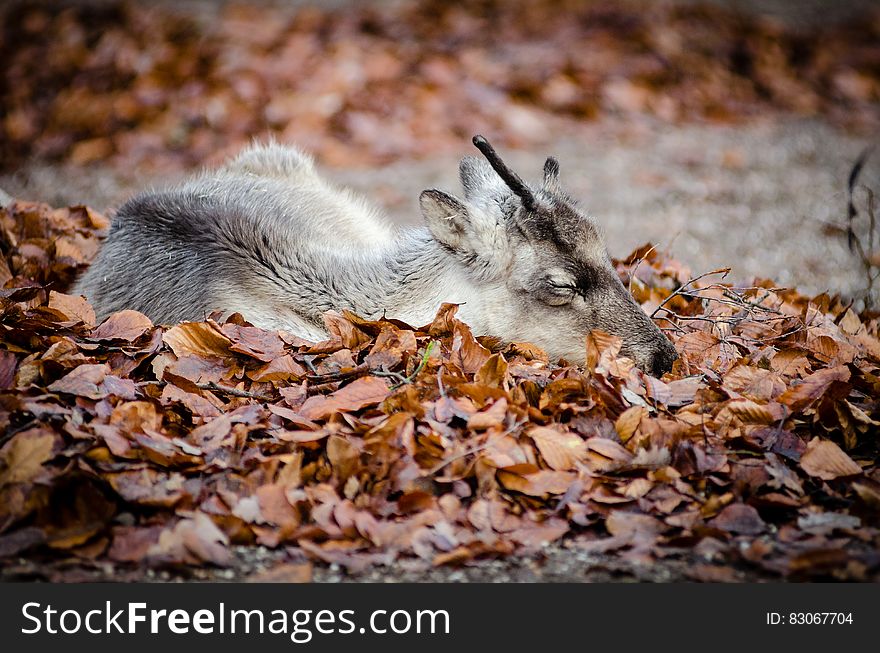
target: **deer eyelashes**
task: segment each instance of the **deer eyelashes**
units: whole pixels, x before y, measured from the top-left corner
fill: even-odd
[[[556,269],[548,272],[536,280],[535,286],[531,290],[532,294],[543,303],[553,306],[560,306],[569,304],[579,292],[575,280],[571,275],[560,269]]]

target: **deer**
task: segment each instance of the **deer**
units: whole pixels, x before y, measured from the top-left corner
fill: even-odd
[[[98,255],[73,288],[91,302],[100,320],[122,309],[134,309],[163,324],[203,320],[207,315],[240,313],[248,322],[260,328],[285,331],[313,342],[329,337],[323,314],[347,310],[366,318],[392,317],[412,325],[429,324],[442,303],[459,304],[458,316],[477,335],[493,336],[502,342],[529,342],[543,349],[551,358],[577,364],[585,361],[586,335],[597,329],[621,338],[621,353],[646,372],[659,376],[670,370],[677,355],[674,346],[628,292],[612,264],[600,227],[561,187],[559,161],[547,157],[540,185],[529,185],[505,163],[486,138],[477,135],[472,141],[484,157],[465,156],[458,165],[462,197],[436,189],[423,190],[418,199],[425,226],[393,228],[389,219],[354,192],[336,186],[318,172],[311,157],[297,148],[272,141],[253,144],[215,170],[207,170],[167,190],[143,192],[120,206]]]

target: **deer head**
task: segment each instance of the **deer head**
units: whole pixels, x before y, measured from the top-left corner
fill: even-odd
[[[643,370],[659,375],[670,369],[677,355],[673,346],[629,294],[611,263],[603,236],[595,221],[580,210],[574,200],[561,189],[557,159],[546,159],[541,187],[533,188],[508,167],[485,138],[476,135],[473,141],[486,160],[467,157],[460,163],[460,177],[464,192],[464,200],[438,190],[425,190],[420,197],[421,209],[433,237],[473,280],[474,287],[484,288],[486,332],[509,341],[530,341],[542,347],[552,356],[579,363],[585,357],[585,335],[596,328],[622,338],[622,353],[635,361]]]

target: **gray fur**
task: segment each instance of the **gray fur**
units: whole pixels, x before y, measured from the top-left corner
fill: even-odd
[[[317,173],[310,158],[294,148],[271,144],[252,146],[220,169],[202,174],[167,191],[143,193],[121,206],[103,247],[74,290],[90,299],[100,319],[125,307],[139,310],[160,324],[202,319],[213,311],[240,312],[253,324],[313,339],[326,337],[322,313],[346,308],[366,317],[390,316],[417,325],[428,324],[442,302],[461,303],[460,316],[479,334],[493,335],[508,341],[531,341],[553,356],[583,362],[585,333],[597,327],[624,338],[624,351],[645,369],[657,372],[667,369],[676,355],[673,347],[629,295],[612,268],[597,226],[558,189],[558,165],[548,164],[543,188],[534,192],[540,209],[528,212],[484,160],[468,157],[462,161],[460,172],[465,193],[463,200],[437,190],[424,191],[419,201],[428,227],[395,231],[377,211],[349,192],[332,186]]]

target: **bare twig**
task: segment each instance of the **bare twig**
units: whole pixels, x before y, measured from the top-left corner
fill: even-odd
[[[652,245],[644,255],[639,258],[636,262],[634,267],[629,271],[628,288],[628,292],[632,295],[632,282],[636,275],[636,273],[639,267],[644,260],[646,258],[656,249],[656,245]]]
[[[866,161],[874,150],[872,145],[861,153],[851,169],[847,184],[848,197],[847,206],[847,225],[845,230],[850,251],[856,253],[861,263],[866,281],[865,296],[865,305],[868,309],[874,304],[874,285],[880,274],[877,263],[877,257],[874,250],[874,242],[876,226],[875,205],[875,196],[873,190],[867,186],[858,184],[858,179]],[[867,249],[854,229],[854,222],[860,212],[856,206],[854,197],[856,188],[862,188],[866,194],[866,201],[865,212],[868,218]]]
[[[371,373],[375,373],[367,364],[362,364],[348,370],[322,374],[305,375],[304,379],[315,385],[318,385],[361,377]]]
[[[436,344],[436,342],[432,340],[428,344],[418,365],[414,371],[409,376],[405,377],[396,385],[392,386],[391,390],[395,390],[402,386],[413,382],[418,375],[425,367]]]
[[[269,396],[233,388],[225,387],[213,382],[203,384],[195,384],[200,389],[221,392],[228,395],[243,398],[255,399],[260,401],[269,402],[273,401],[273,398]]]
[[[663,300],[653,312],[651,318],[655,317],[657,312],[675,297],[680,296],[687,291],[689,286],[706,277],[714,275],[721,274],[724,279],[730,271],[730,268],[721,268],[700,275],[690,279]]]
[[[740,343],[744,345],[749,342],[763,344],[772,340],[784,338],[809,328],[803,322],[783,333],[759,338],[733,333],[734,328],[748,322],[761,325],[770,325],[791,320],[798,320],[796,316],[786,314],[774,306],[766,306],[764,303],[773,293],[785,289],[749,286],[740,288],[714,283],[698,288],[691,287],[697,281],[713,274],[726,274],[728,270],[722,269],[706,273],[690,280],[684,284],[655,309],[652,318],[666,322],[672,326],[661,330],[684,334],[681,323],[696,322],[708,323],[714,327],[725,325],[730,328],[722,330],[721,342],[733,344]],[[664,305],[675,296],[702,302],[705,313],[701,315],[681,315]],[[709,309],[710,303],[720,307],[720,313]],[[755,292],[755,297],[746,297],[744,293]],[[714,290],[718,294],[706,294]]]
[[[453,455],[443,460],[427,471],[423,472],[422,476],[432,476],[439,471],[451,463],[470,455],[481,452],[491,445],[493,441],[511,434],[526,423],[525,421],[518,421],[502,433],[488,437],[485,443],[468,449],[462,452]]]
[[[449,457],[443,460],[430,469],[422,473],[422,477],[432,476],[448,465],[455,461],[473,454],[478,453],[486,449],[492,442],[488,441],[483,444],[475,447],[470,448],[464,451]]]

